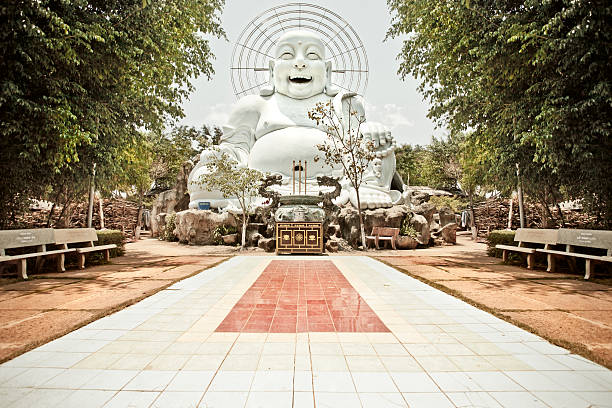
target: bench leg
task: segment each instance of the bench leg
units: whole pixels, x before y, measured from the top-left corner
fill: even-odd
[[[395,241],[393,238],[391,241],[391,246],[393,250],[396,250],[396,246]]]
[[[65,255],[63,254],[59,254],[57,258],[57,272],[65,272]]]
[[[84,269],[85,265],[85,254],[78,254],[78,263],[79,269]]]
[[[534,254],[527,254],[527,268],[529,269],[533,269],[534,265]]]
[[[502,260],[504,263],[507,262],[508,258],[508,252],[507,250],[503,250],[502,255]]]
[[[17,267],[18,275],[21,279],[26,280],[28,279],[27,272],[27,264],[26,259],[22,259],[17,261]]]
[[[547,272],[555,272],[556,270],[556,257],[553,255],[548,253],[547,258],[548,263],[547,261],[548,266],[547,268]]]
[[[572,257],[566,257],[567,259],[568,264],[572,273],[577,273],[578,270],[577,269],[576,258]]]
[[[375,239],[375,246],[377,250],[380,249],[379,246],[379,240],[377,236]]]
[[[111,250],[107,249],[105,251],[105,261],[108,262],[110,261],[110,251]]]
[[[594,269],[594,266],[595,262],[594,262],[590,259],[586,259],[585,268],[585,274],[584,279],[587,280],[589,279]]]
[[[44,256],[40,256],[36,258],[36,262],[35,264],[34,271],[37,273],[39,273],[43,266],[45,259],[45,257]]]

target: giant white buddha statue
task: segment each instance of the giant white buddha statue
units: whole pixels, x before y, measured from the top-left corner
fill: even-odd
[[[291,31],[282,35],[277,41],[274,55],[275,59],[270,61],[270,83],[260,91],[260,95],[249,95],[241,98],[233,108],[221,139],[219,148],[237,160],[242,165],[268,173],[282,175],[282,184],[274,188],[283,195],[293,194],[293,162],[307,162],[306,193],[315,195],[327,187],[318,187],[317,176],[341,177],[342,192],[335,204],[342,205],[350,201],[355,208],[357,204],[355,193],[347,180],[342,180],[342,169],[326,166],[321,159],[315,163],[314,156],[323,156],[316,146],[328,139],[323,123],[318,126],[307,115],[319,103],[331,103],[339,118],[347,118],[350,109],[365,118],[364,103],[361,97],[353,93],[340,92],[331,82],[332,63],[326,59],[325,45],[319,36],[307,31]],[[376,156],[367,172],[359,191],[362,208],[389,207],[396,203],[403,203],[402,190],[404,185],[395,170],[394,141],[389,130],[380,124],[366,120],[360,127],[362,134],[373,141],[376,151]],[[223,208],[231,205],[233,200],[224,198],[219,191],[210,190],[199,181],[200,175],[207,173],[206,161],[215,151],[204,151],[189,176],[190,208],[197,208],[199,202],[209,202],[212,208]]]

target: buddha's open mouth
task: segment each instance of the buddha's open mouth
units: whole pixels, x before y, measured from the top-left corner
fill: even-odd
[[[312,77],[300,76],[289,76],[289,80],[294,83],[300,84],[304,84],[309,82],[312,81]]]

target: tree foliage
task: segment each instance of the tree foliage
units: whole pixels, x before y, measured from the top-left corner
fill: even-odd
[[[4,220],[21,209],[28,198],[38,197],[45,193],[50,185],[71,177],[86,178],[95,162],[101,178],[111,177],[121,162],[120,155],[141,141],[141,129],[160,130],[166,121],[182,116],[181,102],[192,90],[191,79],[203,74],[209,76],[213,73],[211,62],[213,56],[204,35],[223,36],[218,15],[224,0],[167,0],[163,1],[119,0],[27,1],[7,0],[0,8],[0,103],[0,170],[4,178],[0,188],[0,219]]]
[[[172,188],[176,182],[176,178],[183,163],[187,160],[192,159],[198,155],[205,149],[213,145],[217,145],[222,131],[217,127],[212,127],[205,125],[199,128],[186,126],[173,127],[170,131],[159,132],[151,132],[148,136],[151,142],[151,148],[154,155],[150,169],[150,173],[153,184],[152,191],[159,192]]]
[[[604,224],[612,225],[612,123],[612,88],[610,72],[612,49],[612,3],[600,0],[514,0],[452,0],[433,2],[422,0],[388,0],[394,18],[389,36],[407,35],[401,54],[400,76],[413,75],[421,81],[419,89],[431,103],[430,116],[440,124],[448,126],[451,134],[468,131],[468,144],[485,154],[473,156],[487,172],[488,178],[502,190],[516,185],[516,164],[520,167],[524,182],[536,188],[543,186],[552,194],[563,192],[566,198],[583,198]]]
[[[462,133],[450,135],[446,138],[440,138],[432,137],[431,144],[424,146],[403,145],[395,151],[396,157],[396,166],[397,170],[405,181],[409,181],[409,185],[422,186],[427,186],[456,193],[461,192],[463,169],[461,159],[463,145],[465,137]]]

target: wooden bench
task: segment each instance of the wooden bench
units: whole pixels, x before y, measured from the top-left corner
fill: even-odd
[[[80,269],[84,269],[85,265],[85,257],[87,253],[99,251],[104,251],[105,258],[106,262],[110,260],[110,250],[118,247],[116,244],[112,244],[95,246],[94,242],[99,240],[94,228],[77,228],[75,229],[58,229],[54,230],[55,244],[67,250],[69,244],[85,244],[85,247],[71,248],[78,253],[78,264]],[[64,261],[63,257],[61,257],[62,266]]]
[[[612,231],[598,230],[570,229],[559,229],[557,243],[560,245],[565,245],[565,251],[548,248],[542,249],[538,249],[538,252],[547,254],[548,262],[548,266],[547,271],[554,272],[556,268],[556,260],[561,257],[568,258],[572,270],[575,270],[575,258],[585,259],[585,272],[584,279],[589,279],[596,263],[612,262]],[[599,250],[606,250],[606,255],[595,255],[577,252],[578,248],[591,248]]]
[[[497,244],[496,249],[502,249],[502,258],[505,263],[507,261],[509,252],[516,252],[524,254],[527,256],[527,269],[533,269],[534,265],[534,259],[537,248],[529,247],[525,245],[543,245],[546,250],[557,244],[558,238],[558,230],[552,229],[538,229],[518,228],[514,237],[514,241],[518,241],[518,246],[505,245]]]
[[[396,250],[396,244],[397,238],[399,234],[399,228],[383,227],[373,227],[371,235],[366,236],[366,246],[370,241],[374,241],[376,249],[379,249],[379,242],[381,241],[390,242],[392,249]]]
[[[13,263],[17,265],[18,276],[24,279],[28,279],[27,272],[27,259],[36,258],[35,270],[39,270],[42,265],[43,257],[52,256],[57,258],[57,265],[58,271],[64,271],[63,264],[64,254],[70,252],[75,252],[75,249],[62,248],[53,250],[47,250],[47,245],[55,245],[54,229],[49,228],[37,229],[7,230],[0,231],[0,263]],[[16,249],[23,248],[30,250],[34,249],[34,252],[30,252],[18,255],[6,255],[6,249]]]

